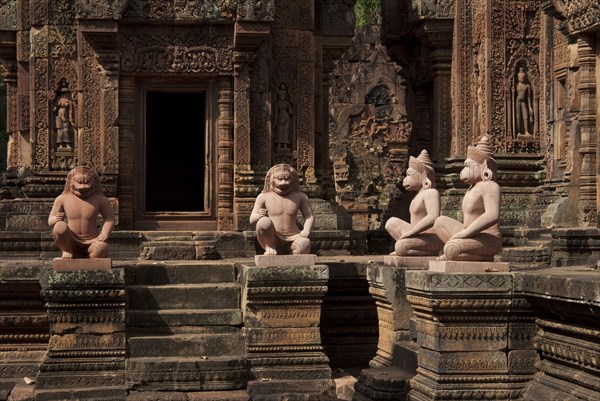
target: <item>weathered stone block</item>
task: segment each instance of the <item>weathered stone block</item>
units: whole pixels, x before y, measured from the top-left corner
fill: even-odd
[[[297,255],[255,255],[255,263],[257,267],[273,267],[278,266],[283,267],[290,266],[312,266],[316,264],[316,255],[312,254],[301,254]]]
[[[59,271],[86,270],[108,270],[112,268],[112,259],[108,258],[82,259],[64,259],[56,259],[52,261],[52,269]]]
[[[383,262],[385,266],[404,267],[410,267],[426,269],[429,267],[429,262],[435,261],[436,257],[434,256],[394,256],[386,255]]]
[[[509,272],[509,263],[505,262],[478,262],[456,261],[431,261],[429,265],[429,271],[436,272],[452,273],[459,272],[470,272],[474,273],[481,272]]]

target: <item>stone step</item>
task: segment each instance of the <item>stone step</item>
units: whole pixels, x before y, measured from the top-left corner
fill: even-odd
[[[236,270],[234,264],[222,264],[182,261],[180,262],[167,262],[139,263],[134,270],[134,283],[150,285],[167,284],[222,283],[228,282],[231,283],[236,282]]]
[[[238,309],[198,310],[182,309],[155,310],[148,309],[128,310],[128,327],[137,327],[190,326],[241,326],[242,322],[242,312]]]
[[[239,285],[231,283],[223,283],[221,284],[174,284],[158,286],[152,286],[132,285],[127,287],[129,302],[129,309],[236,309],[240,307],[240,289]]]
[[[198,358],[205,357],[243,355],[245,351],[244,340],[241,330],[233,333],[201,334],[148,335],[133,335],[128,338],[128,349],[131,357],[185,357],[194,356]]]
[[[131,391],[125,401],[146,401],[150,400],[157,401],[249,401],[249,396],[246,390],[215,391],[203,391],[169,392],[169,390],[163,391],[150,391]]]
[[[245,357],[238,355],[232,356],[217,356],[204,358],[196,357],[147,357],[141,358],[135,357],[127,359],[126,368],[126,380],[133,390],[160,391],[196,391],[239,390],[245,388],[248,378],[248,369]],[[242,398],[242,394],[232,394],[239,398],[197,398],[201,400],[226,400],[230,401],[248,399]],[[156,399],[161,398],[136,398],[137,400]]]

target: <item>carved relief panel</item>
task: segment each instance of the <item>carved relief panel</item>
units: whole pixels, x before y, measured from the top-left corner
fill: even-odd
[[[330,95],[330,150],[333,161],[334,177],[339,202],[345,207],[364,211],[354,215],[354,227],[360,229],[379,229],[381,212],[387,207],[396,189],[397,180],[402,176],[412,130],[412,122],[407,118],[406,103],[406,81],[401,67],[391,62],[387,56],[385,47],[378,45],[367,45],[368,50],[356,61],[351,62],[347,58],[356,48],[350,50],[333,70],[334,79]]]

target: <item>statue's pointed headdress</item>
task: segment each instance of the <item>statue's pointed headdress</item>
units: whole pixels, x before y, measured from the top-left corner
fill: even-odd
[[[493,156],[492,157],[494,149],[489,140],[487,136],[483,136],[475,146],[468,146],[467,151],[467,158],[471,159],[483,166],[485,166],[492,172],[492,176],[495,176],[497,171],[497,164]]]
[[[418,157],[411,156],[409,159],[409,168],[413,169],[422,175],[424,182],[428,179],[428,184],[423,186],[428,188],[431,187],[431,188],[435,187],[435,172],[433,167],[433,163],[427,151],[428,150],[422,150]]]

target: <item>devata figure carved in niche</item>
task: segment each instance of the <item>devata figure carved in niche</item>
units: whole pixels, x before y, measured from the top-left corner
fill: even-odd
[[[47,222],[53,229],[53,234],[55,241],[61,250],[63,259],[80,258],[104,258],[108,256],[108,246],[106,242],[114,226],[115,220],[113,211],[108,199],[101,192],[99,176],[90,168],[80,166],[74,168],[68,173],[64,190],[55,200]],[[99,213],[103,217],[104,223],[99,233],[97,227],[97,217]]]
[[[467,261],[492,261],[494,256],[501,251],[501,236],[498,225],[500,214],[500,205],[501,195],[499,185],[495,182],[497,167],[496,163],[492,156],[493,149],[489,142],[488,138],[484,136],[476,146],[469,146],[467,152],[467,158],[464,163],[464,167],[459,178],[470,185],[463,199],[462,208],[464,224],[447,216],[441,216],[435,220],[434,230],[444,243],[443,255],[438,260]]]
[[[520,68],[517,75],[516,96],[516,108],[515,112],[517,137],[518,140],[531,140],[533,137],[532,133],[533,129],[534,116],[532,87],[528,80],[527,74],[523,68]]]
[[[66,80],[62,79],[57,90],[53,111],[55,118],[55,128],[57,149],[72,150],[73,136],[75,125],[74,119],[75,113],[71,93],[68,87]]]
[[[274,106],[274,117],[275,139],[274,143],[276,150],[291,150],[291,146],[290,131],[293,113],[292,106],[289,97],[286,84],[282,83],[276,93],[276,100]]]
[[[263,191],[257,198],[250,216],[250,224],[256,224],[257,239],[260,245],[265,251],[265,255],[288,254],[309,254],[311,245],[308,237],[314,223],[314,218],[308,196],[300,191],[298,172],[288,164],[279,164],[274,166],[267,172]],[[298,227],[296,216],[300,209],[305,221],[302,230]]]
[[[435,173],[432,162],[427,151],[423,150],[417,158],[410,156],[409,164],[403,184],[404,188],[409,191],[416,191],[417,193],[410,205],[410,223],[396,217],[391,217],[386,223],[385,228],[396,241],[392,256],[437,256],[444,244],[432,229],[434,224],[440,213],[440,196],[435,187]]]

